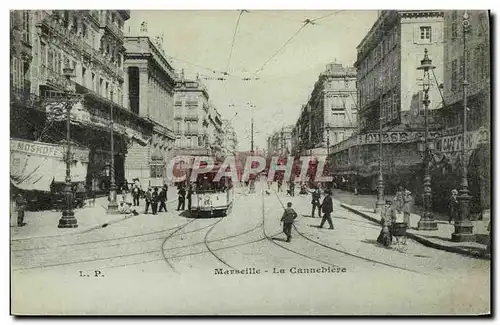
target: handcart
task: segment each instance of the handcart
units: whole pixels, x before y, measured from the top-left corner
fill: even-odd
[[[391,234],[396,240],[396,244],[399,250],[401,244],[402,245],[406,245],[407,233],[407,224],[404,222],[393,222],[391,225],[390,232],[391,230]]]

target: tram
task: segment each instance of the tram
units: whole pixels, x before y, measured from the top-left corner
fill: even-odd
[[[190,213],[197,217],[225,216],[230,213],[233,206],[234,196],[234,191],[233,184],[230,177],[223,176],[218,182],[213,181],[220,169],[220,165],[216,166],[209,172],[198,174],[196,181],[193,187],[193,193],[191,197],[191,208]]]

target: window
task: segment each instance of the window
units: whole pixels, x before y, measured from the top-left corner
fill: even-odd
[[[452,61],[451,70],[451,91],[454,92],[458,90],[458,68],[457,59],[456,59]]]
[[[198,147],[202,147],[203,145],[203,138],[202,136],[198,136]]]
[[[429,41],[430,43],[431,39],[431,27],[429,26],[424,26],[420,27],[420,40]]]
[[[458,14],[456,10],[454,11],[453,11],[452,15],[451,32],[451,36],[452,40],[455,40],[457,38],[458,22]]]
[[[186,144],[187,148],[191,148],[191,137],[186,137]]]
[[[30,42],[30,26],[29,13],[28,11],[24,11],[23,14],[23,41],[29,44]]]
[[[41,43],[40,54],[41,65],[44,66],[46,66],[46,45],[43,43]]]
[[[181,129],[181,125],[180,122],[177,122],[175,127],[175,131],[176,133],[180,133]]]
[[[150,173],[151,173],[150,177],[153,178],[163,178],[164,176],[164,172],[163,174],[164,169],[164,165],[160,164],[151,164],[150,167]]]
[[[86,24],[82,24],[82,37],[86,40],[88,35],[87,30],[87,26]]]

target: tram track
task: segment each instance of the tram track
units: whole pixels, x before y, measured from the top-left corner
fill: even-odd
[[[425,275],[431,275],[426,273],[395,265],[379,261],[366,257],[348,252],[325,244],[311,238],[300,231],[294,223],[293,227],[298,234],[303,238],[308,241],[314,243],[315,245],[320,246],[335,252],[343,254],[346,256],[354,257],[354,258],[363,260],[369,262],[384,266],[409,272]],[[275,191],[274,193],[282,208],[284,208],[283,203]]]

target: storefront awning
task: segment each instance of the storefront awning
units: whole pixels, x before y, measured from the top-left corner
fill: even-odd
[[[11,183],[20,189],[29,191],[33,190],[42,191],[50,191],[50,186],[52,182],[65,182],[66,163],[63,159],[64,148],[60,145],[22,140],[11,139],[11,143],[10,154],[11,158],[10,167],[10,175]],[[84,149],[76,149],[72,152],[78,151],[78,154],[74,154],[71,163],[71,178],[72,182],[84,182],[86,178],[89,150],[85,151],[87,155],[86,160],[83,153]]]

